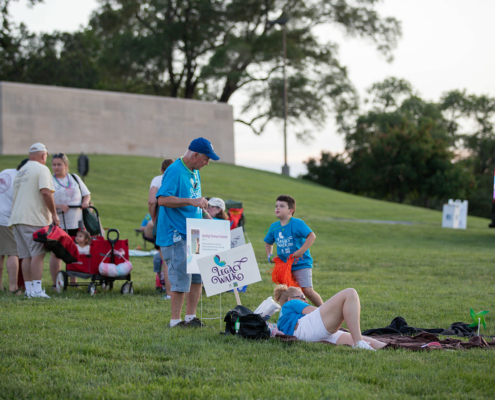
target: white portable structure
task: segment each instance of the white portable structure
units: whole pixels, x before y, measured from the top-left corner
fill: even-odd
[[[442,227],[448,228],[459,229],[466,229],[467,225],[468,200],[463,201],[456,199],[458,200],[449,199],[448,204],[443,204],[443,210]]]

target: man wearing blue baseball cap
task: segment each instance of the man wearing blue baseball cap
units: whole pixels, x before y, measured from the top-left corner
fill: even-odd
[[[168,272],[171,285],[171,319],[168,326],[199,327],[203,325],[196,315],[197,306],[201,293],[201,276],[197,274],[187,274],[186,218],[211,218],[205,210],[209,203],[201,194],[201,184],[199,170],[209,164],[210,159],[216,161],[221,158],[215,153],[212,145],[207,139],[197,138],[191,142],[185,155],[168,167],[163,177],[161,186],[156,195],[160,208],[157,220],[157,231],[156,244],[160,246],[164,260],[168,266]],[[186,310],[185,321],[181,320],[184,298],[186,298]]]

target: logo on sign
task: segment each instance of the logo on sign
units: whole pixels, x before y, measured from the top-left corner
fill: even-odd
[[[234,262],[232,266],[228,265],[223,261],[221,261],[218,255],[214,256],[214,261],[217,266],[213,267],[211,270],[214,275],[211,279],[211,282],[214,284],[232,282],[236,285],[238,285],[237,282],[244,280],[244,275],[242,272],[242,264],[248,262],[248,258],[244,257],[240,260]]]
[[[216,256],[215,254],[214,259],[215,264],[221,267],[225,266],[226,262],[224,261],[220,261],[220,258],[217,254]]]

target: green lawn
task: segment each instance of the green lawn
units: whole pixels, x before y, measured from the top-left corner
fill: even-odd
[[[26,300],[0,295],[0,398],[205,398],[356,398],[443,398],[456,399],[493,398],[495,352],[482,350],[417,353],[402,351],[368,352],[309,343],[284,344],[273,340],[258,343],[219,335],[221,328],[219,320],[208,320],[204,330],[166,330],[170,315],[169,303],[155,293],[151,258],[132,258],[135,296],[122,297],[119,292],[99,292],[92,298],[82,290],[70,289],[62,295],[53,294],[51,300]],[[264,256],[263,233],[275,219],[273,212],[276,195],[289,194],[298,200],[296,216],[305,220],[318,236],[311,252],[315,261],[314,277],[315,289],[326,299],[345,287],[354,287],[362,299],[362,330],[386,326],[396,316],[403,316],[410,325],[427,328],[447,327],[457,321],[470,322],[469,309],[488,310],[486,334],[495,335],[494,231],[487,228],[488,220],[469,217],[467,230],[441,229],[441,212],[367,199],[338,192],[306,182],[252,169],[212,163],[201,172],[203,195],[237,199],[244,202],[248,234],[257,254],[263,282],[251,285],[241,297],[243,304],[254,310],[273,290]],[[142,243],[133,232],[147,211],[147,193],[151,179],[157,174],[161,160],[153,158],[91,155],[90,173],[86,181],[105,228],[119,228],[122,237],[129,238],[131,248]],[[223,316],[235,303],[233,294],[223,294],[219,305],[219,296],[202,299],[203,317]],[[413,221],[411,226],[334,221],[334,218]],[[15,167],[22,157],[0,156],[0,169]],[[45,267],[44,284],[50,287],[49,270]],[[71,165],[77,165],[75,155]]]

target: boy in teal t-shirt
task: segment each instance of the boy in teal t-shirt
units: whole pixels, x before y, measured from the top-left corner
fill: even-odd
[[[315,241],[316,236],[310,228],[302,220],[293,217],[295,212],[296,204],[295,199],[287,195],[282,195],[277,198],[276,202],[275,215],[280,221],[276,222],[271,225],[265,238],[265,249],[270,263],[272,258],[273,244],[277,243],[277,255],[285,263],[290,255],[294,254],[294,261],[291,271],[296,281],[300,286],[305,296],[317,307],[321,306],[323,302],[319,294],[313,289],[312,276],[313,260],[310,253],[309,248]]]

